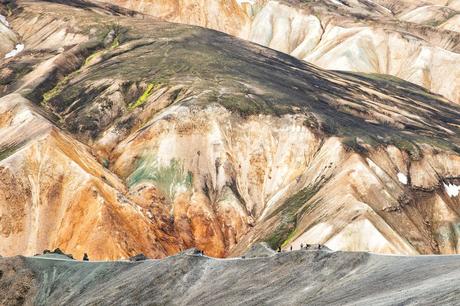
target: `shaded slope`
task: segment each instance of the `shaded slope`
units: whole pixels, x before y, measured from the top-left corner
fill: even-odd
[[[154,1],[136,1],[123,0],[109,2],[171,21],[197,25],[219,30],[269,47],[292,55],[326,69],[341,70],[357,72],[389,74],[417,84],[445,96],[455,102],[459,102],[460,95],[458,67],[460,62],[459,48],[460,34],[454,31],[458,25],[458,8],[452,3],[431,1],[439,6],[423,6],[417,1],[313,1],[239,1],[216,1],[174,0],[164,1],[159,4]],[[428,12],[433,12],[432,18]]]

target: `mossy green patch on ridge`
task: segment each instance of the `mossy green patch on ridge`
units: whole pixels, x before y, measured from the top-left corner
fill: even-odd
[[[72,76],[75,72],[67,76],[66,76],[55,85],[52,89],[48,91],[43,94],[43,99],[42,104],[46,104],[51,100],[59,95],[65,87]]]
[[[153,92],[154,88],[155,90],[156,84],[152,82],[148,84],[146,89],[145,90],[139,98],[133,103],[129,105],[129,109],[132,110],[142,105],[146,102]]]
[[[113,49],[117,48],[120,44],[120,41],[119,36],[116,36],[113,42],[112,43],[110,48]]]
[[[103,53],[106,50],[99,50],[93,53],[89,56],[86,59],[84,65],[85,66],[89,65],[92,60]]]
[[[24,142],[22,142],[20,143],[9,144],[2,146],[4,147],[0,147],[0,161],[5,159],[12,155],[20,149],[24,144]]]
[[[127,179],[128,186],[131,187],[142,182],[151,182],[168,197],[171,202],[177,193],[183,189],[190,189],[192,185],[192,173],[185,170],[181,162],[173,158],[168,165],[159,165],[154,155],[139,159],[136,168]]]
[[[274,249],[284,246],[290,242],[295,237],[298,217],[303,211],[305,206],[312,197],[316,194],[323,184],[323,183],[312,185],[304,188],[289,198],[276,210],[271,214],[269,218],[272,218],[277,216],[281,216],[281,218],[277,223],[276,228],[272,231],[270,235],[263,239],[266,242]]]
[[[103,52],[100,50],[93,53],[89,56],[86,59],[84,63],[81,67],[74,71],[69,74],[59,81],[58,82],[53,88],[43,94],[43,97],[42,104],[46,104],[50,101],[58,96],[65,89],[67,85],[76,75],[80,73],[83,68],[87,65],[88,65],[91,60],[100,53]]]
[[[109,48],[105,48],[100,50],[98,50],[87,57],[85,61],[84,66],[86,66],[90,64],[92,60],[101,55],[102,55],[110,50],[116,49],[116,48],[120,46],[120,39],[118,35],[117,35],[112,43]]]
[[[57,82],[55,86],[43,94],[42,104],[46,104],[50,101],[58,96],[65,88],[72,79],[81,72],[83,68],[84,68],[90,64],[92,60],[110,50],[117,48],[120,44],[120,29],[112,27],[99,31],[104,34],[95,40],[90,41],[84,44],[82,48],[89,52],[90,50],[94,50],[90,55],[86,57],[86,58],[78,69],[70,73]],[[107,36],[111,29],[116,29],[117,33],[112,43],[109,47],[103,47],[102,42],[106,36]]]

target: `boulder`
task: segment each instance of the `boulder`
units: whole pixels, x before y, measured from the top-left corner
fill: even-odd
[[[54,254],[61,255],[67,257],[71,259],[75,259],[74,258],[72,254],[67,254],[60,249],[58,248],[57,248],[53,251],[51,251],[47,249],[46,248],[43,252],[44,255],[49,254]]]
[[[139,254],[138,254],[129,258],[129,261],[135,262],[139,261],[143,261],[148,259],[150,259],[143,254],[141,253]]]

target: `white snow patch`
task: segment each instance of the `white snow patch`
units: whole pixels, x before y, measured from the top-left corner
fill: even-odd
[[[0,22],[2,23],[7,27],[9,27],[9,23],[6,18],[6,17],[0,14]]]
[[[341,1],[337,0],[330,0],[331,2],[338,5],[342,5],[343,6],[344,5]]]
[[[443,183],[445,189],[447,193],[450,197],[457,197],[460,193],[460,186],[458,186],[454,184],[449,183],[447,184]]]
[[[5,55],[5,58],[10,58],[15,56],[24,50],[25,47],[24,44],[17,44],[14,50],[13,50],[9,52]]]
[[[403,185],[407,185],[408,181],[408,179],[406,175],[400,172],[397,175],[398,179]]]

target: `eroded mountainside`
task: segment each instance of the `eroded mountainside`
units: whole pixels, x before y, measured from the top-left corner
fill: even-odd
[[[257,241],[266,241],[273,247],[296,247],[301,243],[323,243],[336,250],[369,250],[377,252],[407,254],[457,253],[459,249],[460,190],[460,107],[446,99],[415,85],[393,77],[327,71],[284,54],[208,29],[165,22],[97,2],[69,1],[18,1],[8,17],[9,29],[26,49],[2,61],[0,68],[0,255],[33,254],[58,247],[80,258],[85,251],[94,259],[124,258],[141,252],[151,257],[163,257],[195,245],[214,257],[241,254]]]
[[[299,1],[295,0],[265,0],[251,1],[223,0],[170,0],[166,1],[108,0],[104,2],[112,3],[171,21],[203,26],[229,33],[289,54],[327,69],[367,73],[377,73],[393,75],[443,95],[454,102],[460,103],[460,32],[460,0],[448,1],[328,0]]]

